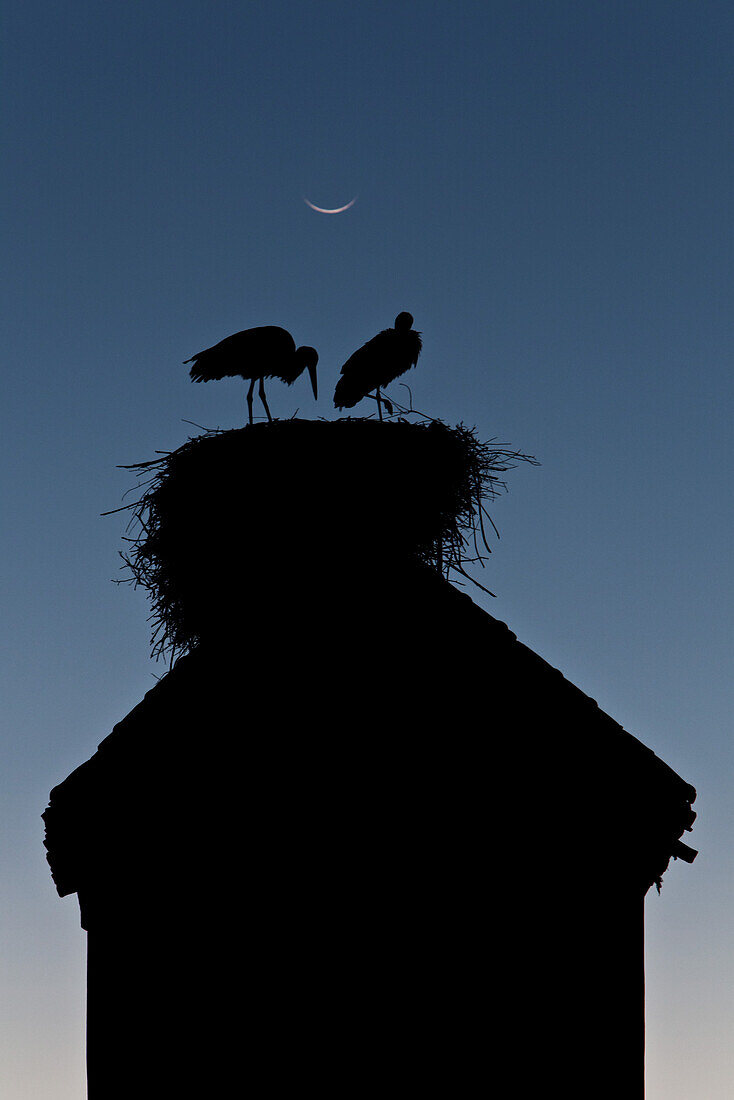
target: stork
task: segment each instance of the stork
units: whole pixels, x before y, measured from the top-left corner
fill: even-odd
[[[200,352],[184,362],[194,364],[189,371],[192,381],[199,382],[238,376],[251,381],[247,396],[249,423],[253,423],[253,393],[255,382],[259,380],[259,393],[269,421],[273,420],[265,397],[264,378],[278,377],[290,386],[306,368],[309,372],[314,398],[317,398],[317,385],[316,368],[319,353],[311,346],[297,347],[290,333],[278,326],[262,326],[244,330],[229,336],[210,348]]]
[[[338,408],[351,408],[361,399],[368,396],[377,401],[379,417],[382,421],[382,403],[386,404],[389,413],[393,407],[380,393],[380,388],[416,365],[422,347],[421,334],[412,329],[413,318],[409,312],[401,312],[396,318],[393,328],[385,329],[368,341],[351,356],[341,368],[341,377],[337,384],[334,396],[334,405]]]

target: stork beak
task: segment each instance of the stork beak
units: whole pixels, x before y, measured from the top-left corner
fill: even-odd
[[[317,384],[316,365],[308,365],[308,370],[315,400],[317,398]]]

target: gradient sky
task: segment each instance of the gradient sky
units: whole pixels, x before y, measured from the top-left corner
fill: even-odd
[[[99,514],[118,505],[134,478],[116,467],[180,445],[194,430],[184,420],[226,429],[244,423],[246,386],[238,380],[192,387],[182,360],[244,326],[280,323],[320,352],[320,399],[315,405],[305,376],[291,388],[268,385],[272,414],[334,417],[331,396],[340,365],[355,348],[407,308],[425,337],[420,365],[409,377],[416,408],[535,454],[543,464],[509,474],[510,493],[492,508],[501,536],[483,579],[499,598],[473,597],[699,789],[695,865],[673,864],[646,904],[648,1100],[731,1100],[734,1009],[732,782],[731,507],[734,15],[731,1],[323,2],[162,0],[23,2],[4,11],[2,208],[7,266],[0,448],[3,641],[3,962],[5,997],[0,1076],[5,1100],[77,1100],[84,1095],[84,942],[75,898],[58,900],[44,860],[41,816],[49,790],[83,760],[153,684],[145,597],[116,584],[125,518]],[[604,903],[605,869],[599,868],[584,919]],[[306,207],[303,196],[327,208],[358,199],[342,216],[323,216]]]

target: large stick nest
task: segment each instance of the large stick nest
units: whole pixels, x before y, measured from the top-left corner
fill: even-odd
[[[485,506],[507,488],[502,477],[520,461],[537,464],[534,458],[489,442],[483,443],[464,424],[452,428],[437,420],[408,421],[347,418],[334,421],[285,420],[228,431],[205,431],[173,452],[127,468],[137,471],[144,492],[132,505],[127,550],[122,556],[131,582],[146,589],[152,604],[152,655],[176,655],[195,646],[211,622],[213,607],[242,598],[246,578],[272,579],[292,573],[295,562],[326,584],[331,569],[388,568],[407,559],[431,565],[449,579],[473,563],[483,564],[490,549],[484,520],[494,528]]]

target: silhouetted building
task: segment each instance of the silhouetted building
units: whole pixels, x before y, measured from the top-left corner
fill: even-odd
[[[234,1075],[239,1087],[274,1096],[307,1086],[329,1096],[430,1090],[435,1095],[470,1095],[469,1082],[511,1075],[513,1096],[532,1096],[557,1085],[565,1097],[642,1097],[644,1025],[643,898],[675,855],[691,858],[678,839],[692,823],[695,790],[498,622],[439,577],[420,569],[394,587],[394,603],[369,586],[358,589],[348,610],[324,599],[297,617],[262,608],[242,628],[242,654],[212,645],[180,660],[101,744],[95,755],[53,790],[46,818],[50,864],[60,895],[77,892],[89,948],[89,1098],[216,1095]]]
[[[643,902],[673,857],[694,858],[679,837],[692,825],[695,790],[508,630],[426,565],[390,561],[379,552],[375,518],[384,484],[378,477],[366,557],[353,540],[338,554],[320,555],[308,531],[309,553],[290,552],[285,530],[274,539],[278,569],[247,559],[247,541],[218,530],[197,538],[187,576],[200,575],[199,642],[106,737],[95,754],[52,791],[46,818],[48,857],[59,894],[78,893],[83,927],[88,930],[88,1068],[90,1100],[138,1097],[291,1096],[308,1089],[328,1098],[423,1095],[464,1098],[495,1087],[512,1097],[633,1098],[643,1097],[644,1019]],[[255,525],[245,493],[238,516]],[[303,500],[320,483],[304,476]]]

